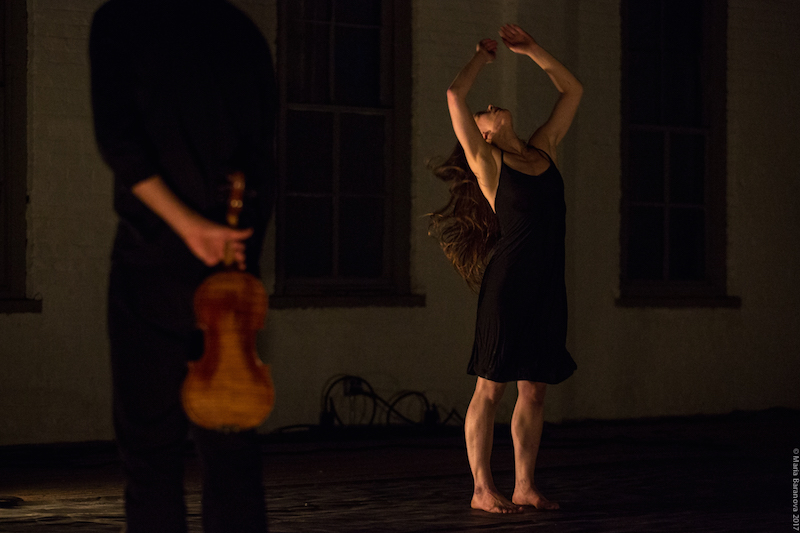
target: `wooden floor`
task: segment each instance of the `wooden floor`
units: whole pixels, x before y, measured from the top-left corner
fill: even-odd
[[[792,532],[792,457],[800,443],[800,412],[785,410],[708,417],[546,425],[536,482],[545,494],[561,503],[561,511],[529,510],[519,515],[496,516],[470,510],[471,481],[459,428],[446,428],[427,433],[392,430],[363,430],[267,437],[265,444],[265,477],[270,528],[272,532],[500,532],[504,531],[652,533],[659,532]],[[0,532],[119,532],[123,523],[121,476],[110,443],[75,446],[0,448]],[[508,428],[498,427],[493,463],[498,487],[509,494],[513,486],[513,460]],[[188,457],[187,490],[190,531],[201,532],[199,512],[200,489],[193,459]]]

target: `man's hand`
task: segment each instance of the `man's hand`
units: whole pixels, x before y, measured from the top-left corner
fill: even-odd
[[[252,228],[240,230],[214,223],[196,214],[185,221],[179,234],[191,252],[208,266],[214,266],[225,259],[226,247],[230,247],[233,259],[243,271],[245,267],[245,245],[243,241],[250,237],[253,232]]]
[[[160,176],[154,175],[132,186],[132,193],[169,225],[181,238],[195,256],[208,266],[214,266],[225,259],[226,247],[230,247],[233,261],[237,263],[240,269],[245,269],[245,246],[243,242],[252,235],[253,229],[239,230],[215,223],[203,217],[184,204],[169,188]]]

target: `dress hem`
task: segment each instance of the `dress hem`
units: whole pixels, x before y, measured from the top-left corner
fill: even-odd
[[[542,378],[541,376],[527,377],[529,376],[518,377],[496,376],[491,376],[488,374],[483,374],[468,369],[467,374],[483,378],[498,383],[505,383],[521,381],[527,381],[544,383],[552,385],[560,384],[572,376],[577,368],[574,368],[565,375],[553,378],[553,377]]]

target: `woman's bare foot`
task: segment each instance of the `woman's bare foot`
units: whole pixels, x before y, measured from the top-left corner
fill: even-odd
[[[496,491],[484,490],[475,489],[471,503],[472,509],[482,510],[491,513],[519,513],[523,511],[522,507],[513,503]]]
[[[512,497],[512,501],[515,505],[532,506],[542,510],[556,510],[560,508],[559,504],[556,502],[551,502],[541,494],[535,486],[531,486],[524,490],[517,489],[516,488]]]

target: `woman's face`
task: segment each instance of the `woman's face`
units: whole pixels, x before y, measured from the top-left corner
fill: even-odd
[[[493,136],[502,128],[510,124],[511,120],[511,116],[509,111],[490,104],[486,110],[475,113],[474,118],[483,137],[487,142],[491,143]]]

